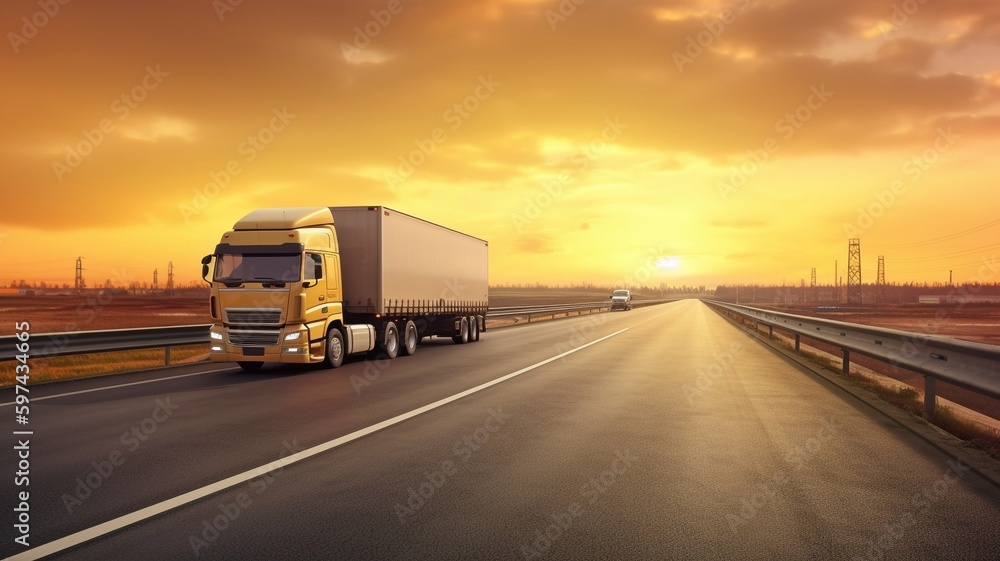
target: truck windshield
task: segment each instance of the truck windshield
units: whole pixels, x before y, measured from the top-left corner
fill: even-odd
[[[239,282],[254,282],[271,281],[294,282],[299,280],[301,267],[301,255],[293,254],[222,254],[217,256],[214,280],[220,282],[234,283]]]
[[[613,296],[628,296],[630,292],[623,290],[618,290],[613,293]]]

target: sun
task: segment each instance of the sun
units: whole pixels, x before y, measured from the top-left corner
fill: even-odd
[[[673,270],[679,268],[681,261],[678,256],[670,256],[666,257],[662,257],[656,260],[656,265],[659,269],[664,270]]]

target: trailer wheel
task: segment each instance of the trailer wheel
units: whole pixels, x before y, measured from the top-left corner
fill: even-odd
[[[479,341],[479,327],[478,322],[475,316],[469,316],[468,320],[470,325],[469,338],[469,342],[474,342]]]
[[[394,322],[388,322],[385,328],[383,340],[379,349],[384,356],[384,358],[393,359],[397,357],[399,353],[399,338],[398,329]]]
[[[414,354],[419,341],[419,338],[416,326],[413,321],[409,320],[404,324],[403,343],[401,349],[404,355],[409,356]]]
[[[469,342],[469,330],[470,330],[468,318],[462,316],[459,331],[459,335],[452,336],[453,341],[457,344],[463,344]]]
[[[328,332],[326,346],[326,350],[323,365],[330,368],[337,368],[342,365],[345,357],[345,346],[343,333],[336,326],[331,326]]]
[[[238,361],[237,364],[241,367],[243,371],[248,372],[254,372],[259,371],[262,367],[264,363],[262,362]]]

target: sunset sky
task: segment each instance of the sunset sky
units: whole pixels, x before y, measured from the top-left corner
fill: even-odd
[[[181,284],[199,278],[199,260],[238,219],[255,208],[277,206],[385,205],[489,240],[491,283],[622,283],[635,278],[666,284],[797,283],[817,267],[820,283],[833,283],[835,259],[845,276],[848,237],[862,238],[864,281],[874,281],[876,257],[885,254],[888,281],[947,281],[951,267],[957,280],[1000,281],[1000,140],[1000,3],[995,0],[574,0],[383,0],[358,2],[158,1],[144,2],[13,0],[0,5],[4,122],[0,145],[4,208],[0,216],[0,284],[23,278],[72,283],[75,258],[83,255],[88,285],[104,284],[104,279],[150,281],[155,267],[163,284],[169,260]]]

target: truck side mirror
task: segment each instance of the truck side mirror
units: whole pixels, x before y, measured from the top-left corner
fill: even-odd
[[[208,283],[207,276],[209,272],[209,264],[211,261],[212,257],[211,255],[207,255],[202,258],[201,262],[202,266],[202,276],[204,281]]]

